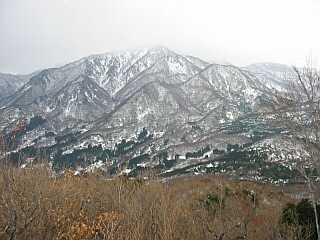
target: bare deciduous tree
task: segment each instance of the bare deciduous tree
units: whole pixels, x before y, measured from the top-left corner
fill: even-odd
[[[296,141],[303,145],[309,154],[312,169],[319,169],[320,155],[320,138],[319,134],[320,128],[320,71],[310,65],[302,69],[296,67],[292,67],[296,77],[287,81],[285,91],[277,91],[272,105],[275,122],[286,128],[294,141]],[[306,180],[307,186],[313,205],[316,223],[316,227],[318,239],[320,239],[320,233],[316,205],[316,201],[314,193],[314,176],[303,167],[305,163],[301,161],[301,164],[297,163],[297,169]]]

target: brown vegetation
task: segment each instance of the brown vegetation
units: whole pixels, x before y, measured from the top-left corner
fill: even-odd
[[[221,239],[285,239],[280,235],[279,218],[282,207],[288,202],[288,198],[272,186],[245,182],[228,181],[219,177],[206,177],[180,178],[164,183],[158,180],[131,180],[125,177],[110,180],[98,175],[90,175],[83,177],[67,174],[63,177],[57,178],[50,176],[50,171],[43,167],[30,169],[2,169],[0,176],[0,239],[31,239],[35,240],[56,239],[62,240],[73,239],[174,239]]]

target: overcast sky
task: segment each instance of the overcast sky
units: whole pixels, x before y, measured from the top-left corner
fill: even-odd
[[[210,61],[228,62],[239,65],[244,65],[256,62],[276,62],[299,65],[303,65],[308,57],[312,57],[317,64],[320,60],[320,0],[0,0],[0,72],[28,73],[42,68],[56,66],[94,53],[98,53],[155,46],[159,45],[167,47],[179,53],[194,55]]]

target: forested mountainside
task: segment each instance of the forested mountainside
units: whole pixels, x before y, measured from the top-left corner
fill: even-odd
[[[301,143],[296,143],[283,124],[271,124],[272,114],[265,114],[277,91],[284,91],[292,79],[296,77],[295,72],[286,65],[267,63],[255,64],[243,67],[210,63],[195,57],[180,55],[162,46],[150,49],[93,55],[60,67],[45,69],[26,76],[0,75],[0,125],[2,146],[6,146],[5,156],[12,163],[24,167],[40,159],[47,158],[57,172],[69,167],[79,171],[90,171],[97,168],[109,174],[124,173],[135,175],[146,169],[156,169],[163,177],[186,174],[222,173],[242,178],[276,182],[298,181],[301,176],[295,169],[296,164],[302,162],[309,171],[314,171],[309,160],[309,154]]]

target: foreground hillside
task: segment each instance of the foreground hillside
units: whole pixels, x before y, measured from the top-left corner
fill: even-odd
[[[37,169],[11,169],[1,170],[0,179],[0,239],[42,239],[137,239],[161,239],[165,240],[174,239],[194,240],[201,239],[296,239],[297,230],[281,224],[281,211],[288,202],[293,202],[289,195],[282,192],[280,188],[265,184],[258,184],[250,182],[231,181],[218,177],[205,177],[179,178],[165,182],[157,179],[146,180],[125,178],[107,179],[99,175],[75,176],[71,174],[56,178],[52,177],[44,167]]]

